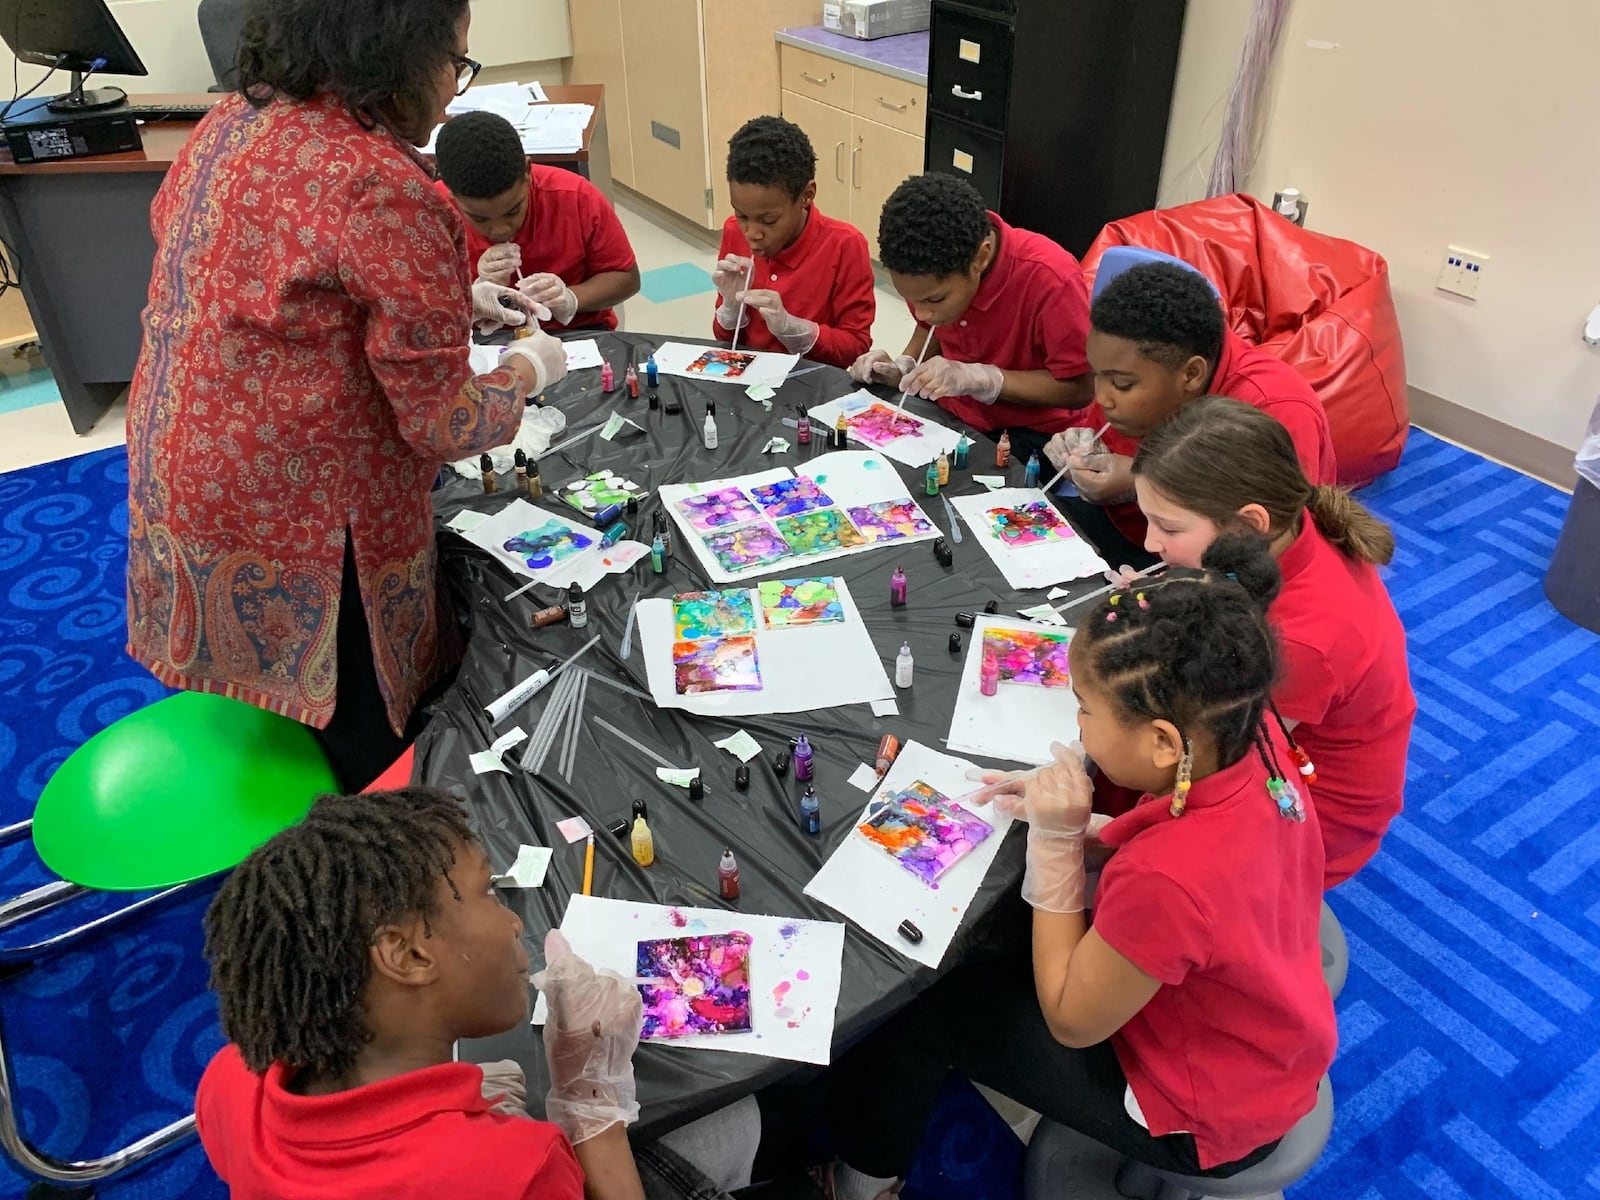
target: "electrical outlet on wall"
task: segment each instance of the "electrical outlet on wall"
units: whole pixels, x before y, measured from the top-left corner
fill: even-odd
[[[1454,246],[1448,246],[1436,286],[1440,290],[1470,299],[1476,299],[1484,270],[1489,260],[1490,255]]]

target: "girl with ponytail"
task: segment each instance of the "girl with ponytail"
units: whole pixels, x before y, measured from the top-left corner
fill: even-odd
[[[1409,734],[1416,708],[1408,673],[1404,630],[1376,568],[1391,560],[1395,542],[1389,530],[1345,491],[1307,482],[1286,429],[1269,415],[1231,398],[1211,395],[1190,403],[1143,440],[1132,467],[1139,504],[1148,521],[1146,549],[1176,566],[1195,566],[1222,532],[1248,532],[1266,540],[1282,574],[1282,588],[1267,614],[1280,642],[1282,661],[1272,700],[1295,740],[1291,750],[1313,794],[1325,846],[1325,887],[1331,888],[1353,874],[1371,857],[1402,802]]]

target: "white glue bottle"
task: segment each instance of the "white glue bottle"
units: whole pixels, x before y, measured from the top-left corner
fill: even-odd
[[[703,428],[703,438],[705,447],[709,449],[717,449],[719,442],[719,436],[715,418],[715,401],[708,401]]]
[[[908,642],[903,642],[895,663],[895,685],[903,689],[912,687],[913,671],[913,658]]]

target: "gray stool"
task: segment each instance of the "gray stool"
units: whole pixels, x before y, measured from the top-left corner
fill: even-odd
[[[1119,1192],[1132,1200],[1283,1200],[1283,1189],[1299,1181],[1317,1162],[1330,1136],[1334,1112],[1331,1082],[1326,1075],[1320,1082],[1317,1101],[1312,1111],[1291,1128],[1267,1159],[1228,1178],[1186,1176],[1130,1162],[1120,1169],[1115,1183]]]
[[[1319,932],[1323,975],[1332,999],[1337,1000],[1345,985],[1348,972],[1348,949],[1345,936],[1337,919],[1325,899],[1321,905]]]

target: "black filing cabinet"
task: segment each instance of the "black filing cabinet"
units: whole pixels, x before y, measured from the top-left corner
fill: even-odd
[[[932,0],[925,168],[967,177],[1007,222],[1045,234],[1080,257],[1106,223],[1154,207],[1187,0]]]

